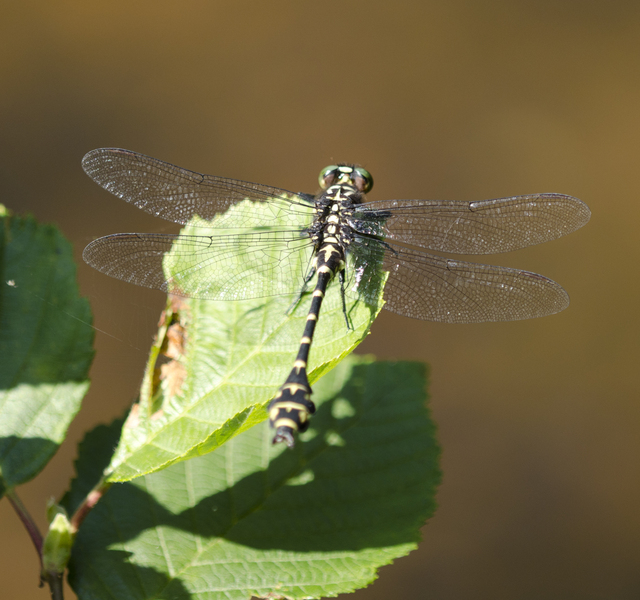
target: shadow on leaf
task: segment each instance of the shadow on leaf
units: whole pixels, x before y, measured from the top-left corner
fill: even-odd
[[[370,363],[353,360],[344,361],[316,385],[318,408],[310,428],[293,451],[270,446],[271,433],[266,422],[242,434],[210,454],[178,464],[132,482],[113,486],[83,524],[74,547],[73,572],[77,584],[90,576],[98,559],[104,566],[103,572],[118,572],[124,547],[132,553],[126,568],[131,569],[131,561],[147,570],[157,568],[160,582],[169,561],[179,579],[196,563],[204,562],[215,568],[218,554],[235,557],[244,564],[258,563],[274,552],[292,554],[354,553],[415,545],[419,540],[419,530],[435,508],[434,494],[440,477],[435,429],[425,405],[425,366],[411,363]]]

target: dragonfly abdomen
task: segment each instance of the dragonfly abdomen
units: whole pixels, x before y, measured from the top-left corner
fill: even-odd
[[[342,206],[340,199],[340,189],[336,190],[337,200],[331,203],[323,216],[320,231],[313,239],[321,244],[313,260],[312,272],[317,273],[317,281],[312,295],[312,299],[298,353],[289,376],[269,405],[269,416],[271,425],[276,430],[273,443],[284,442],[289,448],[294,446],[294,433],[306,431],[310,415],[315,412],[315,406],[311,399],[312,390],[308,381],[307,368],[309,354],[324,297],[329,284],[336,275],[344,270],[346,248],[343,219],[340,214]],[[338,189],[344,186],[332,186]],[[327,192],[332,192],[332,187]]]

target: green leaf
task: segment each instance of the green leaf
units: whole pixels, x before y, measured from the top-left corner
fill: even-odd
[[[0,349],[2,359],[0,366],[0,496],[8,489],[32,479],[47,463],[65,437],[68,426],[78,410],[89,385],[88,372],[93,355],[93,333],[90,308],[86,299],[79,297],[71,246],[54,226],[38,224],[32,217],[23,218],[4,216],[0,220]]]
[[[139,402],[125,425],[120,443],[107,470],[108,481],[127,481],[185,459],[211,452],[239,433],[266,419],[266,407],[291,369],[304,327],[309,306],[309,294],[305,294],[293,311],[288,311],[295,299],[295,295],[221,302],[171,298],[150,359]],[[312,383],[350,353],[366,336],[373,320],[381,309],[383,285],[387,275],[376,272],[376,265],[369,265],[372,275],[369,280],[349,283],[347,309],[353,330],[346,329],[339,284],[334,281],[327,291],[311,353],[308,373]],[[282,255],[288,252],[290,242],[277,249],[270,247],[264,254],[246,256],[246,243],[239,242],[225,257],[224,265],[192,274],[214,290],[222,274],[242,272],[245,280],[262,282],[266,294],[287,288],[296,292],[308,265],[312,249],[290,255],[285,269],[277,271]],[[174,278],[174,285],[193,290],[196,286],[181,273],[193,273],[193,262],[175,247],[164,259],[167,275]],[[221,232],[214,224],[196,221],[196,226],[185,227],[184,234],[204,236]],[[271,210],[265,203],[252,203],[258,231],[262,212]],[[247,210],[241,206],[232,208],[223,216],[227,223],[233,210]],[[160,367],[158,361],[163,352],[170,360]],[[172,333],[179,339],[166,344]],[[349,272],[355,273],[355,265],[349,265]],[[287,228],[293,227],[288,214]]]
[[[419,529],[434,510],[434,493],[440,477],[435,429],[425,404],[425,366],[413,363],[371,363],[370,359],[351,356],[316,384],[315,402],[319,405],[306,442],[292,450],[271,444],[272,433],[266,422],[245,432],[215,451],[125,484],[114,485],[84,521],[72,551],[69,581],[81,600],[121,598],[189,600],[242,599],[270,594],[296,598],[331,597],[366,585],[376,578],[376,569],[413,550],[420,539]],[[73,486],[91,487],[95,473],[79,474]]]

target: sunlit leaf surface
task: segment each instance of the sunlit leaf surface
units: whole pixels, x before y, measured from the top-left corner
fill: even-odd
[[[126,481],[155,471],[175,462],[212,451],[235,435],[266,419],[265,407],[285,380],[297,352],[309,307],[310,295],[306,293],[290,312],[295,295],[220,302],[173,297],[160,329],[159,340],[152,354],[140,402],[125,425],[120,443],[108,469],[109,481]],[[361,342],[382,306],[384,273],[361,282],[349,281],[347,309],[352,329],[347,330],[337,281],[331,284],[325,299],[310,356],[309,371],[311,382],[330,369]],[[200,281],[215,287],[217,281],[228,280],[228,273],[241,273],[246,280],[263,279],[265,270],[275,271],[272,265],[286,255],[287,272],[294,282],[287,284],[290,290],[301,290],[309,258],[298,252],[292,252],[299,262],[294,268],[286,245],[246,257],[245,246],[230,244],[225,265],[194,265],[192,254],[182,255],[185,242],[179,242],[163,260],[167,277],[180,275],[182,283],[189,288],[189,272]],[[204,246],[211,230],[201,226],[185,228],[183,235],[198,235]],[[257,228],[262,220],[260,212],[270,208],[263,204],[254,206]],[[163,352],[170,359],[160,368],[158,358]],[[229,210],[247,210],[243,203]],[[170,340],[163,347],[162,337]]]

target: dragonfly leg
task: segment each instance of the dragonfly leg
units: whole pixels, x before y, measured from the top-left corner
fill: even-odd
[[[316,273],[316,267],[311,267],[307,275],[306,275],[300,290],[293,302],[289,307],[286,312],[287,315],[290,315],[295,309],[300,302],[303,296],[308,290],[308,283],[312,280]]]
[[[341,270],[338,274],[338,278],[340,283],[340,288],[342,304],[343,312],[346,324],[348,330],[353,330],[352,326],[349,319],[346,306],[345,289],[346,278],[345,277],[345,271]]]

